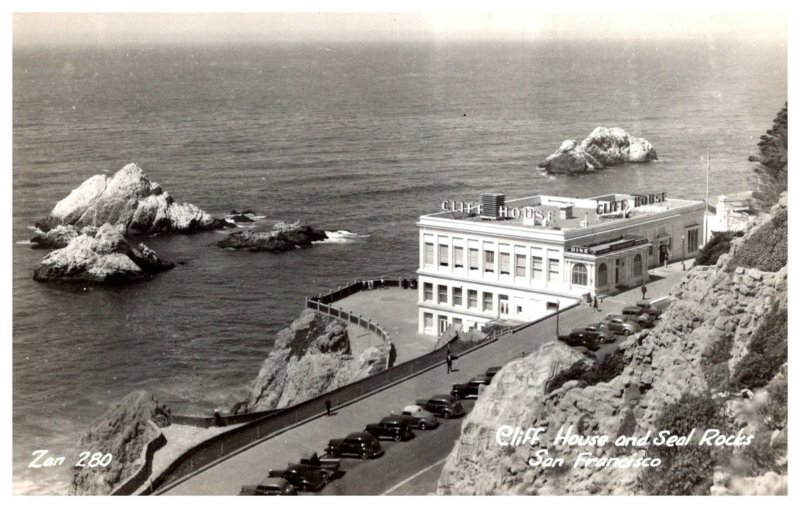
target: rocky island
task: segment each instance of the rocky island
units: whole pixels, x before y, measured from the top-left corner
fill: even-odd
[[[642,138],[633,136],[621,128],[596,127],[579,145],[575,140],[565,140],[556,152],[547,157],[544,161],[538,164],[538,168],[554,173],[576,173],[600,170],[606,167],[630,162],[635,163],[658,160],[656,151],[648,141]]]
[[[326,232],[315,228],[303,221],[296,221],[292,223],[280,222],[268,229],[244,229],[232,231],[222,240],[216,243],[218,247],[232,249],[247,249],[251,251],[284,252],[298,248],[309,247],[315,242],[324,240],[328,238]]]
[[[34,272],[34,279],[41,281],[78,281],[111,284],[146,279],[157,273],[173,268],[174,264],[161,260],[153,251],[143,244],[135,248],[130,246],[119,230],[107,222],[98,229],[82,229],[80,234],[76,231],[70,233],[72,236],[63,248],[54,250],[48,254]]]
[[[57,203],[48,216],[36,223],[39,240],[62,240],[63,235],[49,237],[45,234],[61,226],[73,226],[78,229],[88,226],[98,226],[109,223],[116,227],[124,236],[167,232],[172,233],[188,233],[232,226],[227,221],[213,217],[191,203],[178,203],[158,183],[151,181],[136,164],[132,163],[125,166],[110,177],[100,174],[88,179],[66,197]],[[65,228],[60,228],[63,233]]]

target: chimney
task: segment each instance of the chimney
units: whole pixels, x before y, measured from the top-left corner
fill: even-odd
[[[498,220],[502,219],[501,214],[501,209],[504,209],[505,203],[505,193],[485,193],[481,195],[481,203],[482,207],[481,212],[481,218],[494,220]]]

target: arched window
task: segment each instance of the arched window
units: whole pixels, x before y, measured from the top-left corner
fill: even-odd
[[[597,283],[598,287],[606,286],[608,281],[608,274],[607,265],[604,263],[600,263],[598,267]]]
[[[584,286],[587,285],[587,269],[584,264],[578,263],[573,266],[572,273],[572,284],[576,285],[580,285]]]
[[[637,254],[634,256],[633,265],[633,270],[634,276],[640,276],[642,273],[642,258],[641,254]]]

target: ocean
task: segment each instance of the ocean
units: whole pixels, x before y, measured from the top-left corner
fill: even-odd
[[[786,45],[705,39],[669,42],[618,41],[510,43],[284,43],[241,45],[14,47],[13,62],[13,493],[17,494],[65,494],[69,476],[66,468],[28,469],[32,450],[44,449],[75,461],[80,434],[113,403],[135,388],[151,391],[176,412],[206,413],[239,400],[271,347],[275,334],[300,313],[304,297],[361,277],[410,275],[417,268],[417,216],[438,210],[443,199],[476,201],[482,191],[505,191],[510,198],[543,193],[582,197],[612,192],[667,192],[668,196],[702,199],[705,191],[705,151],[711,149],[710,195],[748,189],[753,166],[746,159],[787,98]],[[217,216],[249,208],[273,221],[302,219],[326,230],[348,230],[365,236],[352,243],[324,244],[283,254],[226,251],[211,245],[224,236],[221,232],[151,237],[144,241],[164,258],[185,263],[146,282],[115,288],[34,283],[32,272],[46,253],[27,246],[32,224],[92,174],[114,172],[133,161],[179,201],[188,201]],[[597,126],[619,126],[650,141],[659,154],[657,163],[616,167],[588,176],[544,176],[534,168],[565,139],[581,140]]]

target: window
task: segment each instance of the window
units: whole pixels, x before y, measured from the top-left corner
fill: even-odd
[[[693,229],[688,231],[688,235],[687,250],[689,254],[698,250],[699,242],[699,229]]]
[[[587,268],[583,263],[578,263],[573,266],[572,273],[572,284],[574,285],[587,286]]]
[[[447,303],[448,296],[448,292],[447,287],[448,286],[440,285],[438,287],[438,303],[442,304],[443,303]]]
[[[542,258],[537,256],[532,256],[532,266],[531,279],[538,279],[542,277],[543,273],[543,262]]]
[[[648,248],[648,256],[652,256],[654,251],[653,247],[651,244]]]
[[[606,263],[600,263],[598,267],[597,286],[599,287],[606,286],[608,282],[608,271]]]
[[[453,325],[456,331],[459,332],[462,330],[462,320],[461,318],[453,317]]]
[[[526,277],[526,259],[525,255],[519,254],[515,254],[515,275],[518,277]]]
[[[469,270],[479,270],[479,250],[476,248],[469,248]]]
[[[468,308],[477,309],[478,305],[477,291],[475,290],[468,290]]]
[[[444,244],[439,244],[439,262],[440,266],[448,266],[449,262],[449,246]]]
[[[633,272],[634,276],[641,276],[642,272],[642,258],[641,254],[637,254],[634,256],[633,265]]]
[[[424,265],[434,265],[434,244],[430,242],[425,242],[424,247]]]
[[[546,305],[546,310],[549,311],[557,311],[558,309],[558,303],[551,302],[547,302]]]
[[[559,269],[560,261],[557,259],[549,259],[548,264],[548,280],[557,280],[559,276]]]
[[[423,289],[424,291],[424,301],[432,301],[433,299],[433,287],[432,283],[424,283]]]
[[[460,287],[454,287],[452,292],[453,294],[453,306],[461,306],[462,304],[462,288]]]
[[[431,313],[424,313],[424,327],[425,329],[429,329],[433,327],[433,314]]]
[[[510,265],[511,267],[510,258],[510,254],[508,253],[501,252],[499,256],[500,258],[500,275],[510,275]]]
[[[483,295],[483,310],[486,311],[491,311],[493,308],[493,294],[491,293],[484,292]]]
[[[463,268],[464,264],[464,248],[460,247],[454,246],[454,268]]]
[[[484,268],[485,272],[494,272],[494,261],[495,263],[494,255],[494,251],[486,250],[484,253]]]

